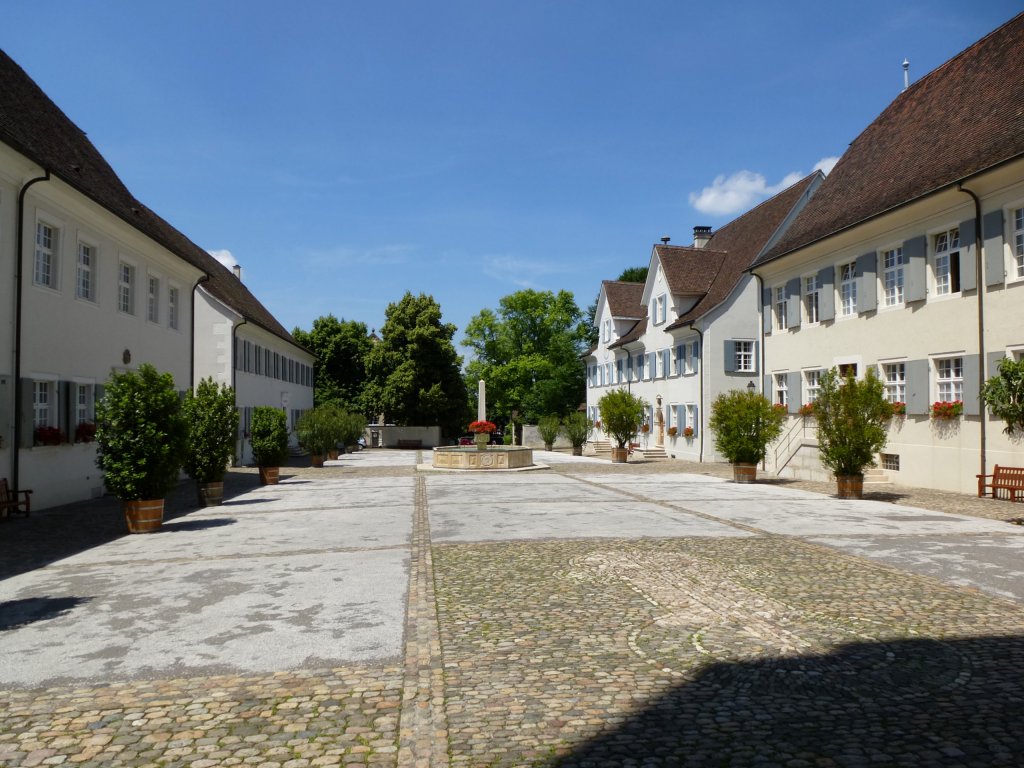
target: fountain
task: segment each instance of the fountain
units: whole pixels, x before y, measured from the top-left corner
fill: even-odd
[[[492,446],[487,444],[487,440],[481,440],[476,446],[455,446],[435,447],[432,452],[432,464],[433,468],[461,470],[513,470],[534,467],[532,448],[521,446]],[[478,407],[477,420],[469,429],[480,434],[489,435],[495,426],[486,420],[486,384],[481,378],[478,385]],[[474,429],[474,425],[480,425],[479,430]]]

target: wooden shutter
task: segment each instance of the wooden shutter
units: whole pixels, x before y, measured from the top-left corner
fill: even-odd
[[[835,316],[834,278],[835,270],[835,266],[828,266],[819,271],[818,276],[818,291],[819,321],[832,320]]]
[[[903,242],[903,253],[906,261],[905,270],[905,302],[923,300],[926,296],[927,281],[926,256],[926,237],[922,235]]]
[[[980,387],[980,355],[975,354],[962,356],[963,372],[963,392],[964,414],[971,416],[981,415],[981,402],[979,397]]]
[[[973,290],[977,288],[976,271],[977,267],[976,256],[976,232],[975,219],[971,218],[960,223],[959,227],[960,247],[959,251],[960,257],[960,277],[961,291]]]
[[[928,360],[910,360],[905,363],[907,414],[924,415],[929,414],[931,401],[929,375],[930,364]]]
[[[724,371],[727,373],[732,373],[736,372],[736,355],[735,340],[726,340],[724,343]]]
[[[770,288],[762,288],[762,306],[761,310],[762,316],[762,325],[764,333],[770,335],[772,330],[772,297]]]
[[[801,320],[801,312],[800,277],[789,279],[786,284],[787,308],[787,323],[788,327],[799,327]]]
[[[857,312],[871,311],[877,308],[877,252],[873,251],[860,256],[856,258]]]
[[[788,413],[793,414],[797,414],[801,405],[802,395],[802,379],[800,371],[794,371],[787,374],[788,400]]]
[[[1004,212],[1001,208],[984,215],[982,221],[984,259],[985,257],[985,281],[988,286],[1003,284],[1005,278],[1005,266],[1003,250],[1004,240]]]

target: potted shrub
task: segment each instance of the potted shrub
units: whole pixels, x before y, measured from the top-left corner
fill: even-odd
[[[195,391],[187,391],[183,407],[183,411],[188,429],[185,458],[185,470],[196,483],[198,503],[202,506],[219,506],[223,499],[223,478],[228,464],[233,454],[238,427],[238,414],[235,404],[234,390],[226,385],[219,385],[210,377],[199,382]]]
[[[714,431],[716,449],[734,466],[734,482],[750,483],[756,480],[757,464],[764,460],[768,445],[781,434],[785,414],[776,409],[767,398],[757,392],[734,389],[719,395],[713,402],[709,427]]]
[[[339,416],[338,442],[349,449],[354,451],[360,437],[363,437],[366,429],[367,423],[365,416],[360,413],[342,411]]]
[[[106,384],[103,397],[96,407],[97,465],[104,471],[104,484],[108,491],[122,500],[128,528],[132,534],[157,530],[162,525],[165,496],[178,481],[183,461],[188,428],[182,414],[182,405],[171,374],[158,372],[151,364],[142,364],[137,371],[114,373]]]
[[[1024,434],[1024,358],[1016,361],[1005,356],[999,363],[998,374],[988,379],[983,386],[981,395],[983,401],[994,416],[1003,420],[1005,424],[1004,431],[1007,435]]]
[[[577,456],[582,456],[584,446],[589,436],[593,425],[589,418],[583,413],[579,412],[573,412],[565,418],[561,428],[567,438],[572,446],[572,455]]]
[[[254,461],[259,468],[261,485],[278,484],[280,466],[286,462],[288,445],[288,435],[284,410],[269,406],[258,406],[253,409],[250,431],[250,441]]]
[[[821,462],[836,476],[838,496],[842,498],[861,498],[863,489],[863,470],[875,466],[875,456],[885,446],[887,433],[885,422],[893,410],[884,397],[884,384],[869,367],[863,380],[858,381],[850,372],[844,379],[834,368],[822,375],[819,394],[814,404]]]
[[[625,463],[628,459],[628,451],[627,444],[643,423],[648,403],[624,389],[617,389],[605,394],[597,403],[605,433],[614,439],[616,447],[612,449],[612,463]]]
[[[311,462],[313,467],[322,467],[325,459],[332,449],[336,451],[340,436],[340,424],[341,410],[332,404],[325,404],[303,412],[296,424],[295,429],[297,438],[301,446],[311,454]]]
[[[545,450],[549,451],[553,450],[553,445],[561,429],[561,422],[557,415],[550,414],[539,418],[537,427],[539,435],[543,441]]]

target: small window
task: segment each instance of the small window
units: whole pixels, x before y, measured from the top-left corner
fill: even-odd
[[[961,292],[960,284],[959,231],[957,227],[948,231],[940,233],[934,238],[935,250],[935,283],[937,295],[949,295]]]
[[[92,246],[79,241],[78,248],[76,270],[76,297],[82,299],[95,302],[95,292],[94,277],[96,249]]]
[[[158,278],[151,275],[148,278],[147,317],[149,321],[155,323],[159,322],[159,306],[160,282]]]
[[[937,378],[937,400],[943,402],[954,402],[963,400],[963,357],[958,357],[936,359],[935,363]]]
[[[33,426],[37,429],[56,425],[56,391],[55,382],[46,380],[35,380],[33,384]]]
[[[897,306],[904,303],[904,268],[905,262],[901,246],[893,249],[883,251],[882,255],[883,267],[883,284],[884,294],[883,298],[885,306]]]
[[[804,292],[803,299],[804,319],[807,324],[815,324],[819,322],[819,285],[817,275],[803,277],[803,284]]]
[[[788,374],[784,373],[777,373],[773,375],[774,383],[774,403],[778,405],[787,406],[789,402],[788,391]]]
[[[844,363],[837,366],[840,379],[844,379],[848,376],[852,376],[856,378],[858,374],[858,365],[855,363]]]
[[[854,316],[857,312],[857,299],[856,266],[855,261],[840,265],[840,274],[841,278],[840,285],[840,312],[841,316]]]
[[[609,318],[603,321],[602,328],[602,340],[606,343],[611,340],[611,332],[612,322]]]
[[[179,289],[176,287],[170,287],[168,291],[168,327],[175,330],[179,329]]]
[[[1012,239],[1013,241],[1015,273],[1017,278],[1024,278],[1024,208],[1019,208],[1013,211],[1013,222],[1014,230]]]
[[[810,370],[804,371],[805,397],[804,404],[811,404],[816,401],[820,393],[820,381],[822,373],[821,369]]]
[[[900,362],[898,363],[888,363],[883,365],[885,396],[889,403],[906,403],[906,380],[905,363]]]
[[[134,314],[134,297],[135,275],[135,268],[131,265],[120,261],[118,275],[118,308],[120,312],[127,314]]]
[[[692,436],[697,435],[699,426],[697,416],[697,404],[687,404],[685,407],[685,420],[684,429],[688,428],[692,430]]]
[[[738,372],[752,372],[756,371],[754,356],[754,341],[735,341],[735,370]]]
[[[664,323],[666,318],[666,297],[663,293],[655,299],[654,306],[654,324],[657,325]]]
[[[882,469],[889,471],[900,471],[900,456],[896,454],[881,453],[880,456]]]
[[[94,419],[94,402],[93,385],[89,384],[75,384],[75,420],[76,426],[86,423],[91,423]]]
[[[57,288],[59,241],[59,230],[52,225],[42,222],[38,222],[36,228],[36,238],[33,277],[35,284],[53,289]]]
[[[788,304],[786,294],[785,286],[778,286],[773,289],[774,299],[774,325],[776,330],[787,330],[787,314]]]

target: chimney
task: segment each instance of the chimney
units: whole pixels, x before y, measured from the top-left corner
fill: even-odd
[[[712,236],[712,228],[708,226],[695,226],[693,229],[693,248],[704,248]]]
[[[236,263],[232,268],[235,277],[241,282],[241,274],[242,270],[240,265]]]

